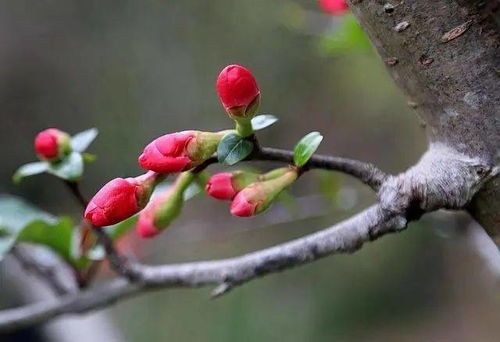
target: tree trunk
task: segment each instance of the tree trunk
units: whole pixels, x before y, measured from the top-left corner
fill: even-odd
[[[435,144],[446,146],[459,153],[478,160],[478,165],[487,165],[476,169],[476,173],[492,172],[497,174],[478,191],[468,206],[469,211],[483,226],[498,245],[500,241],[500,179],[498,172],[500,161],[500,43],[499,35],[500,1],[446,0],[415,0],[411,1],[349,0],[350,7],[383,59],[396,83],[404,90],[408,97],[408,104],[416,110],[424,125],[430,142],[430,151]]]

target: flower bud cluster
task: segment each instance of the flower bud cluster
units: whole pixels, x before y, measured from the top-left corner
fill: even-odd
[[[237,171],[230,173],[220,173],[211,177],[206,186],[206,190],[209,195],[218,199],[227,200],[231,200],[230,212],[235,216],[246,217],[253,216],[262,212],[269,208],[281,192],[295,181],[298,176],[298,170],[292,166],[288,168],[280,168],[265,174],[261,175],[243,171]]]

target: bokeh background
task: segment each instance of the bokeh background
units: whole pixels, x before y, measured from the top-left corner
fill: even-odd
[[[2,150],[0,173],[0,192],[19,195],[53,214],[71,214],[77,219],[81,212],[57,179],[45,175],[33,177],[14,187],[10,178],[18,166],[34,159],[32,143],[35,133],[50,126],[73,133],[95,126],[101,133],[90,149],[99,159],[87,167],[82,187],[89,196],[111,178],[139,175],[141,171],[135,160],[146,144],[159,135],[185,129],[218,130],[232,126],[217,98],[214,85],[218,73],[226,64],[239,63],[253,70],[262,91],[261,112],[277,115],[281,122],[259,134],[262,145],[290,148],[305,134],[318,129],[326,137],[318,152],[367,160],[394,174],[413,164],[425,149],[426,140],[418,119],[392,82],[377,54],[355,33],[353,45],[338,36],[347,18],[333,17],[321,11],[315,1],[223,0],[201,1],[133,0],[6,0],[0,2],[0,143]],[[251,282],[216,300],[208,300],[210,289],[161,291],[126,300],[98,314],[99,320],[76,318],[65,319],[1,339],[31,341],[75,341],[79,332],[116,341],[496,341],[499,333],[500,298],[491,276],[460,234],[468,218],[439,213],[412,225],[408,231],[368,245],[354,255],[330,257],[313,264]],[[123,247],[146,263],[165,263],[233,256],[295,238],[329,226],[374,202],[374,195],[355,180],[340,174],[314,171],[301,178],[287,198],[260,217],[244,220],[231,217],[226,204],[201,196],[188,202],[181,218],[154,241],[139,241],[132,231]],[[27,297],[13,281],[2,272],[0,280],[0,301],[4,307],[21,303]],[[273,164],[252,165],[268,170]]]

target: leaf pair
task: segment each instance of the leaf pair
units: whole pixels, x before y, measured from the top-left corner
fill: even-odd
[[[254,145],[250,140],[244,138],[236,133],[229,133],[223,137],[218,146],[217,151],[218,161],[224,165],[233,165],[245,159],[253,151]],[[252,128],[255,131],[261,130],[275,123],[279,119],[273,115],[258,115],[251,120]]]

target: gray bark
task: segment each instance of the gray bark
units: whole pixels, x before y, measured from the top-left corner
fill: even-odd
[[[474,217],[499,244],[500,240],[500,180],[498,174],[500,159],[500,57],[499,21],[500,1],[446,0],[385,1],[375,0],[349,0],[351,9],[374,44],[396,82],[408,96],[409,105],[414,108],[423,122],[430,142],[429,152],[436,154],[433,166],[426,171],[441,176],[437,173],[455,166],[455,179],[444,179],[439,183],[441,195],[458,190],[476,194],[472,200],[464,203]],[[474,160],[474,167],[464,169],[457,165],[449,164],[449,157],[435,150],[435,146],[443,147],[460,159]],[[480,189],[474,189],[478,184],[457,184],[474,178],[476,172],[477,178],[488,177],[492,178],[489,182],[480,185]],[[444,203],[446,207],[455,207],[454,203]],[[419,185],[426,187],[419,175]]]

